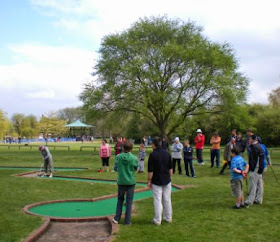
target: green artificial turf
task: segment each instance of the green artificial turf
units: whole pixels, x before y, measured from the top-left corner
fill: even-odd
[[[39,215],[68,218],[90,217],[95,216],[106,216],[115,214],[116,209],[117,197],[112,197],[114,198],[109,198],[101,200],[95,201],[83,201],[61,202],[53,203],[49,204],[45,204],[30,208],[29,211]],[[138,192],[134,194],[134,201],[136,201],[147,198],[152,197],[152,190],[147,190],[149,191]],[[97,180],[94,182],[106,183],[106,181],[101,180]],[[176,191],[179,189],[173,187],[171,191]],[[122,210],[125,211],[125,205]],[[76,181],[73,177],[72,181]],[[76,180],[81,181],[81,178]]]
[[[255,205],[247,209],[233,210],[234,199],[231,195],[229,180],[229,170],[226,170],[226,175],[222,176],[218,175],[219,169],[215,168],[209,168],[209,161],[203,166],[198,166],[194,160],[197,178],[187,178],[176,173],[172,179],[172,183],[180,185],[193,185],[192,187],[172,193],[173,220],[171,224],[164,223],[160,226],[155,226],[150,223],[153,217],[153,204],[152,197],[135,202],[136,212],[132,217],[132,226],[121,226],[115,240],[120,241],[280,241],[280,185],[276,181],[270,168],[265,174],[264,201],[263,205]],[[8,170],[0,169],[0,182],[1,186],[0,207],[1,218],[0,223],[0,241],[21,241],[42,224],[43,220],[39,217],[28,215],[21,210],[25,205],[39,202],[59,199],[94,198],[115,193],[117,192],[117,186],[109,184],[32,178],[16,177],[10,175],[27,171],[22,169]],[[56,171],[56,175],[91,177],[95,179],[116,179],[118,174],[109,172],[98,173],[97,171],[101,166],[101,160],[90,150],[79,151],[79,144],[73,144],[70,151],[64,150],[51,150],[54,158],[54,165],[58,167],[80,167],[89,168],[88,170],[68,171]],[[41,154],[36,150],[23,149],[19,150],[0,147],[0,166],[26,166],[37,167],[41,165]],[[280,154],[279,149],[273,149],[272,158],[275,173],[280,182]],[[147,181],[147,173],[136,174],[137,181]],[[204,152],[204,157],[210,159],[209,150]],[[112,169],[114,158],[110,159],[110,168]],[[244,189],[246,194],[247,189],[244,182]]]
[[[95,183],[112,184],[116,184],[116,180],[97,180],[96,178],[96,180],[84,178],[68,177],[57,177],[55,176],[51,178],[47,177],[37,177],[40,179],[48,179],[57,180],[74,181],[74,182],[77,181],[88,182]],[[143,183],[138,183],[140,182],[136,183],[136,186],[147,186],[147,184]]]

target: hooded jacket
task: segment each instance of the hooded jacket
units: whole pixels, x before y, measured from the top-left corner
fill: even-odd
[[[252,172],[257,171],[258,174],[262,174],[264,167],[264,153],[263,149],[260,144],[257,143],[257,144],[250,145],[249,166],[249,172],[250,170]]]
[[[120,185],[135,185],[136,181],[135,180],[135,175],[134,171],[136,171],[138,167],[138,158],[129,152],[124,152],[116,156],[116,164],[118,172],[118,177],[117,184]]]

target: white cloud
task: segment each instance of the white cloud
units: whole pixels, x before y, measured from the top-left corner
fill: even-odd
[[[64,106],[68,106],[67,102],[73,106],[73,99],[77,106],[80,103],[77,98],[82,89],[82,84],[92,79],[91,74],[94,63],[95,56],[94,52],[71,47],[54,47],[45,45],[33,44],[21,44],[19,45],[11,45],[10,50],[17,63],[9,65],[0,65],[0,76],[1,98],[3,101],[9,99],[9,95],[22,104],[22,103],[32,101],[34,106],[35,106],[43,99],[53,100],[53,102],[59,102],[61,107],[61,103],[64,99],[65,103]]]
[[[57,27],[60,27],[67,30],[68,31],[74,31],[78,30],[80,25],[79,25],[78,21],[70,20],[68,20],[63,18],[61,19],[60,19],[56,22],[53,24]]]
[[[41,10],[49,12],[56,11],[57,13],[70,14],[84,15],[85,14],[92,14],[94,11],[94,2],[90,0],[78,0],[80,1],[72,0],[30,0],[30,2],[33,6],[38,8]],[[51,13],[54,14],[56,13]]]
[[[25,94],[26,97],[32,99],[54,99],[55,97],[55,91],[51,89],[48,89],[46,90],[32,91]]]

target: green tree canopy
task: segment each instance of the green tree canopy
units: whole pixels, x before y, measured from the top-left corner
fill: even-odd
[[[10,135],[12,132],[12,124],[8,119],[3,111],[0,108],[0,140],[4,138],[6,135]]]
[[[14,128],[17,134],[20,136],[31,138],[36,136],[37,134],[38,136],[38,122],[36,116],[32,115],[25,116],[24,114],[16,113],[12,115],[12,120]]]
[[[39,123],[39,128],[40,132],[45,136],[43,137],[53,136],[51,137],[56,137],[65,135],[68,131],[69,130],[65,127],[64,126],[66,125],[66,121],[64,120],[60,120],[57,118],[53,116],[48,117],[44,116],[42,116]]]
[[[24,114],[16,113],[12,116],[12,120],[14,128],[18,135],[21,136],[22,131],[23,127],[23,124],[25,116]]]
[[[207,112],[222,111],[228,102],[232,105],[244,102],[246,95],[248,80],[237,71],[238,66],[232,49],[228,43],[221,44],[211,41],[202,34],[202,28],[191,22],[186,22],[176,19],[170,19],[166,17],[153,17],[141,19],[133,24],[130,28],[120,33],[108,35],[103,38],[99,52],[100,56],[94,74],[98,80],[86,85],[80,97],[84,104],[84,108],[94,113],[101,113],[114,111],[121,112],[135,112],[150,120],[162,135],[171,135],[188,117],[200,114],[201,109]]]

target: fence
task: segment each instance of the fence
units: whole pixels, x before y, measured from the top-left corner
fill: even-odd
[[[6,144],[4,145],[0,145],[0,147],[7,147],[8,149],[13,148],[18,148],[20,150],[22,148],[29,148],[31,150],[33,148],[37,148],[38,150],[39,146],[31,145],[27,144],[29,145],[17,145],[13,144],[13,145]],[[68,151],[70,151],[70,146],[62,145],[48,145],[49,148],[53,148],[55,150],[58,148],[67,148]]]

